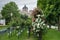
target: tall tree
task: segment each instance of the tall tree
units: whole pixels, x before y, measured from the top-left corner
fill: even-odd
[[[57,24],[58,22],[57,22],[59,20],[58,18],[60,18],[57,15],[60,14],[59,11],[60,10],[60,0],[38,0],[37,7],[43,10],[43,12],[45,16],[45,18],[50,19],[46,21],[48,21],[51,22],[50,24],[53,23],[53,24]],[[53,15],[52,17],[50,15]],[[58,29],[59,29],[59,26],[58,26]],[[54,23],[53,22],[54,21]],[[53,17],[53,18],[52,17]],[[52,21],[52,22],[51,21]]]
[[[18,12],[19,14],[18,8],[15,2],[10,2],[6,4],[5,5],[1,11],[2,16],[6,19],[6,24],[11,20],[11,16],[13,16],[15,17],[19,15]],[[12,12],[12,15],[11,14]]]

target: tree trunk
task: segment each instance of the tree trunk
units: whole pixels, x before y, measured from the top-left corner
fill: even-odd
[[[11,18],[10,16],[9,18],[5,18],[6,22],[5,21],[6,25],[10,22]]]
[[[58,29],[60,32],[60,15],[58,18]]]
[[[42,34],[43,36],[42,32],[43,34],[43,29],[40,29],[39,34],[39,36],[38,40],[42,40]]]
[[[51,29],[51,24],[49,24],[49,29]]]

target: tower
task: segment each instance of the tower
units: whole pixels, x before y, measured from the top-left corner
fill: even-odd
[[[24,7],[22,9],[23,12],[26,13],[28,12],[28,8],[25,4]]]

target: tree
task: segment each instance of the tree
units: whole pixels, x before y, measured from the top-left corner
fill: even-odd
[[[53,4],[50,4],[50,0],[49,1],[47,0],[38,0],[38,4],[37,2],[38,8],[39,8],[43,10],[44,16],[46,20],[46,23],[49,24],[50,28],[51,26],[51,21],[53,20],[51,16],[50,18],[50,14],[52,14],[52,12],[51,12],[54,6]]]
[[[19,14],[18,8],[15,2],[10,2],[6,4],[5,5],[1,11],[2,16],[6,19],[6,24],[9,24],[7,23],[11,20],[11,16],[15,17],[19,15],[18,12]],[[12,16],[11,14],[12,12]]]
[[[52,21],[50,24],[54,21],[54,23],[53,23],[54,25],[57,24],[58,19],[57,19],[58,17],[57,17],[58,14],[60,14],[59,11],[60,10],[60,0],[38,0],[38,2],[37,2],[37,6],[39,8],[42,9],[45,16],[45,18],[49,19],[49,20],[46,21]],[[53,18],[51,18],[49,19],[49,17],[50,15],[54,15],[54,16],[52,16]],[[54,20],[52,21],[52,20]]]
[[[0,13],[0,20],[2,18],[1,11]]]
[[[35,20],[33,22],[32,20],[33,32],[35,35],[36,36],[40,39],[38,40],[42,40],[42,36],[44,32],[45,35],[46,25],[43,23],[45,22],[44,17],[44,15],[42,11],[36,8],[37,9],[34,9],[32,13],[34,15],[32,15],[34,19],[35,17]]]
[[[51,27],[51,25],[55,25],[55,17],[51,12],[46,18],[46,24],[50,25],[49,26],[50,29]],[[51,19],[50,20],[50,18],[51,18]]]
[[[30,37],[32,26],[32,22],[31,18],[27,18],[26,23],[25,23],[28,29],[28,37]]]

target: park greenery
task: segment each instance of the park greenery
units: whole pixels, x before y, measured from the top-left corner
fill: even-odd
[[[24,15],[19,12],[18,8],[15,2],[10,2],[8,3],[3,7],[3,9],[1,10],[2,18],[4,18],[6,20],[6,25],[7,25],[7,27],[6,28],[7,28],[7,30],[10,30],[11,27],[13,27],[14,30],[18,30],[19,32],[18,33],[21,32],[19,30],[24,30],[24,28],[28,27],[28,26],[31,26],[32,23],[31,18],[29,18],[27,15],[24,14]],[[10,32],[9,32],[9,35],[10,35]],[[8,28],[7,27],[8,27]],[[12,29],[11,29],[12,30]]]
[[[1,30],[3,31],[0,32],[0,40],[60,40],[59,36],[60,38],[60,31],[59,33],[60,29],[60,11],[59,13],[60,9],[60,0],[38,0],[37,3],[37,9],[34,9],[33,12],[33,16],[35,19],[35,21],[33,22],[31,17],[28,17],[25,13],[24,15],[21,13],[20,12],[18,8],[18,7],[15,2],[10,2],[5,5],[2,9],[1,11],[2,17],[3,18],[6,20],[6,26],[3,28],[2,26],[0,29]],[[58,26],[58,29],[59,31],[51,29],[51,27],[52,25],[57,26]],[[47,26],[48,24],[50,29],[47,28]],[[5,29],[3,30],[1,29]],[[52,36],[52,37],[51,38],[51,36]]]
[[[25,24],[28,20],[32,20],[31,19],[30,17],[29,19],[27,15],[23,15],[20,13],[19,12],[18,8],[15,2],[9,2],[11,3],[7,3],[3,8],[1,11],[1,13],[3,17],[6,21],[7,26],[8,25],[12,25],[15,26],[25,25]]]
[[[58,30],[60,30],[60,11],[59,13],[60,9],[60,0],[38,0],[37,5],[37,6],[40,10],[41,8],[43,12],[46,20],[46,24],[48,24],[51,29],[51,25],[55,25],[54,26],[58,25]]]
[[[19,11],[17,6],[15,2],[9,2],[11,3],[7,3],[3,8],[1,11],[1,13],[4,19],[5,17],[6,21],[6,23],[7,25],[9,21],[10,23],[11,18],[14,18],[18,16],[19,15]]]

